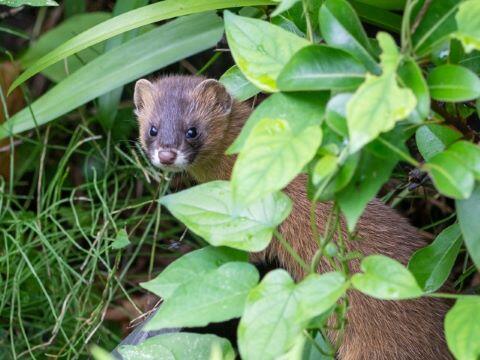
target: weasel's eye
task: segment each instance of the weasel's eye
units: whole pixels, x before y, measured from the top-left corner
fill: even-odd
[[[197,129],[194,127],[192,127],[188,129],[185,135],[187,139],[192,139],[196,138],[198,134],[197,133]]]
[[[151,126],[150,130],[149,132],[150,136],[154,137],[158,134],[158,130],[155,126]]]

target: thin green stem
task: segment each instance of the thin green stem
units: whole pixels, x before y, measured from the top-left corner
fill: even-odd
[[[310,273],[310,269],[308,266],[305,262],[295,250],[282,235],[276,228],[274,232],[275,237],[287,251],[290,255],[303,269],[306,273]]]

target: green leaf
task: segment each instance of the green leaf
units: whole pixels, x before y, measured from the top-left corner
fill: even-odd
[[[227,154],[232,154],[240,152],[243,148],[252,130],[259,122],[265,118],[281,119],[289,122],[291,127],[298,133],[308,126],[316,125],[320,125],[322,121],[329,93],[325,92],[313,92],[311,93],[277,93],[272,95],[262,102],[254,111],[242,129],[241,133],[227,151]]]
[[[192,360],[200,360],[211,359],[212,349],[219,348],[222,360],[235,360],[235,354],[230,342],[226,339],[210,334],[200,334],[181,332],[176,332],[172,333],[166,333],[149,338],[138,345],[121,345],[118,350],[124,360],[150,360],[154,359],[171,360],[185,359]]]
[[[405,6],[406,0],[357,0],[357,2],[362,3],[376,7],[383,9],[392,10],[403,10]]]
[[[479,219],[480,209],[480,186],[478,183],[476,187],[469,198],[465,200],[457,200],[456,205],[457,215],[460,226],[467,249],[474,263],[479,270],[480,268],[480,223]]]
[[[320,9],[319,20],[321,32],[327,44],[340,48],[350,53],[360,61],[371,72],[375,74],[379,74],[380,70],[373,56],[373,50],[365,32],[355,11],[347,1],[343,0],[326,0]]]
[[[140,284],[144,288],[152,292],[163,299],[170,299],[177,288],[189,282],[194,282],[198,281],[208,273],[229,262],[247,261],[249,256],[244,252],[224,247],[217,247],[207,246],[207,247],[187,253],[173,262],[154,279]]]
[[[480,80],[478,76],[470,70],[464,67],[457,65],[452,65],[448,64],[435,67],[429,74],[427,81],[429,86],[431,97],[436,100],[451,102],[460,102],[472,100],[480,97]]]
[[[104,12],[93,12],[72,16],[60,24],[44,34],[30,47],[20,59],[21,65],[25,68],[30,66],[40,58],[46,55],[62,44],[78,34],[98,24],[111,18],[111,14]],[[103,44],[98,44],[80,52],[75,56],[71,56],[48,67],[41,73],[54,82],[58,83],[90,61],[96,58],[103,50]],[[68,69],[68,74],[65,70]]]
[[[300,131],[296,130],[287,120],[264,118],[253,129],[246,141],[245,146],[240,153],[234,166],[231,179],[234,199],[240,204],[249,204],[258,199],[282,189],[295,178],[305,165],[313,158],[322,139],[322,134],[320,126],[314,125],[306,127]]]
[[[480,356],[480,341],[477,340],[480,338],[480,296],[469,296],[458,299],[453,307],[447,314],[445,318],[445,333],[448,346],[457,359],[468,360],[477,360]]]
[[[238,16],[226,10],[224,14],[225,24],[225,30],[229,46],[233,57],[238,67],[253,84],[262,90],[270,92],[278,91],[276,81],[279,73],[295,52],[309,44],[306,40],[299,37],[285,30],[280,27],[258,19],[254,19]]]
[[[418,56],[424,56],[431,52],[433,48],[443,41],[452,33],[456,30],[455,15],[460,2],[459,0],[442,0],[438,1],[432,1],[429,5],[426,12],[412,36],[414,51]],[[422,0],[417,3],[412,19],[412,22],[421,10],[426,0]]]
[[[334,96],[330,99],[327,105],[326,112],[326,117],[325,119],[328,126],[335,132],[343,137],[348,137],[348,129],[346,119],[347,105],[353,94],[349,93],[342,93]]]
[[[12,7],[17,7],[26,5],[31,6],[58,6],[58,2],[51,0],[0,0],[0,5],[4,5]]]
[[[65,13],[65,17],[68,18],[72,16],[86,12],[86,4],[85,0],[66,0],[64,1]]]
[[[368,203],[377,193],[385,182],[389,179],[390,175],[398,161],[398,156],[386,148],[383,155],[376,153],[371,149],[375,146],[382,146],[377,139],[371,144],[367,146],[360,156],[360,161],[350,182],[345,188],[336,194],[336,198],[342,212],[345,216],[349,230],[353,231],[357,222]],[[403,145],[401,145],[402,151],[407,151]]]
[[[121,229],[117,234],[116,239],[111,243],[112,248],[118,250],[127,247],[131,243],[127,232],[126,229]]]
[[[335,174],[338,169],[339,165],[339,161],[338,157],[333,155],[327,154],[319,159],[315,165],[312,172],[312,183],[316,186],[322,182],[327,181]]]
[[[417,104],[415,108],[409,116],[409,120],[414,123],[421,123],[429,116],[430,110],[430,97],[427,83],[423,76],[420,68],[416,62],[412,59],[408,59],[398,68],[398,73],[404,85],[412,91],[416,98]]]
[[[402,17],[399,15],[393,12],[385,10],[382,8],[375,5],[369,5],[367,1],[363,0],[351,0],[350,2],[353,7],[361,19],[368,23],[379,27],[386,30],[392,31],[396,33],[400,33],[401,27]]]
[[[96,345],[92,345],[90,349],[90,352],[93,357],[94,360],[115,360],[115,359],[111,353]]]
[[[400,60],[400,55],[392,37],[385,33],[379,33],[377,37],[383,51],[381,56],[383,72],[382,76],[367,75],[366,80],[355,93],[347,105],[347,122],[349,131],[350,143],[350,150],[353,154],[374,139],[381,133],[393,129],[396,122],[405,118],[415,109],[416,103],[416,98],[410,89],[401,88],[397,85],[395,72]]]
[[[223,245],[242,250],[255,251],[260,251],[266,248],[272,237],[273,231],[288,215],[291,210],[291,200],[281,192],[267,196],[245,208],[239,209],[235,207],[233,203],[230,183],[225,181],[214,181],[187,189],[178,193],[163,197],[160,201],[174,216],[180,220],[192,231],[203,238],[212,245],[217,246]]]
[[[236,65],[229,69],[221,76],[220,81],[226,88],[233,97],[239,101],[244,101],[254,96],[261,91],[247,79]]]
[[[435,186],[439,192],[447,196],[457,199],[465,199],[469,197],[474,187],[474,176],[462,163],[458,162],[457,157],[447,150],[432,157],[423,167],[424,170],[428,172]]]
[[[433,292],[440,288],[447,279],[454,265],[462,244],[462,240],[460,228],[457,224],[453,224],[444,230],[438,235],[433,243],[423,248],[416,251],[411,258],[408,264],[408,268],[415,277],[417,282],[425,292]]]
[[[348,283],[340,273],[334,272],[321,275],[317,274],[312,274],[306,277],[303,281],[296,285],[285,270],[275,270],[268,273],[258,286],[251,291],[247,299],[246,307],[238,328],[239,347],[242,358],[249,359],[260,359],[265,360],[274,359],[281,355],[286,353],[294,346],[296,341],[306,327],[310,319],[330,309],[345,292],[348,287]]]
[[[174,292],[161,306],[146,326],[146,330],[157,330],[165,328],[190,327],[198,327],[205,326],[212,322],[221,322],[242,316],[248,292],[258,283],[259,277],[258,272],[254,266],[245,262],[229,262],[177,287]]]
[[[401,264],[395,260],[382,255],[371,255],[362,260],[361,265],[361,270],[364,273],[357,273],[352,276],[352,283],[355,288],[363,293],[379,299],[388,300],[396,300],[411,299],[420,297],[423,293],[416,281],[414,276]]]
[[[355,88],[361,84],[364,80],[366,71],[363,65],[348,53],[342,50],[323,45],[312,45],[299,50],[290,60],[286,65],[280,74],[277,80],[278,88],[283,91],[324,90],[334,89],[338,90]]]
[[[447,126],[436,124],[430,124],[419,127],[415,134],[416,142],[419,151],[423,158],[428,161],[435,155],[445,150],[450,145],[462,137],[461,133]]]
[[[458,31],[453,35],[461,41],[466,52],[469,53],[474,50],[480,50],[480,3],[476,0],[468,0],[470,1],[465,1],[460,4],[458,12],[455,17],[456,19]]]
[[[474,177],[478,180],[480,180],[480,148],[478,145],[471,143],[467,141],[460,141],[456,142],[448,148],[448,152],[452,154],[461,163],[468,169],[473,173]]]
[[[211,13],[204,13],[175,20],[127,42],[98,57],[68,77],[33,103],[31,109],[35,117],[35,122],[32,117],[30,109],[26,108],[16,114],[0,127],[0,139],[9,135],[10,131],[14,134],[34,128],[35,124],[42,125],[109,91],[134,80],[144,75],[215,45],[222,36],[222,24],[219,17]],[[195,27],[195,33],[190,30]]]
[[[271,14],[271,15],[269,16],[274,17],[288,10],[301,0],[281,0],[279,5],[276,8]]]
[[[166,0],[160,2],[139,8],[115,17],[98,25],[93,27],[69,40],[48,54],[39,59],[17,78],[10,88],[9,93],[15,88],[33,76],[47,67],[71,55],[114,36],[139,27],[175,17],[218,9],[254,5],[267,5],[273,2],[265,0],[183,0],[180,2],[176,0]],[[162,48],[171,42],[171,39],[161,43]],[[146,48],[151,51],[157,46]],[[192,24],[190,29],[195,28]],[[192,31],[189,35],[193,36]]]

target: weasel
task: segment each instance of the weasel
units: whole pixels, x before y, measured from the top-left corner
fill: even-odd
[[[169,76],[151,82],[143,78],[136,83],[134,97],[135,111],[138,118],[141,144],[150,161],[159,168],[171,171],[186,171],[198,182],[229,179],[235,158],[225,155],[225,151],[238,135],[252,110],[248,104],[234,100],[223,85],[216,80],[195,76]],[[443,336],[443,318],[449,307],[447,301],[430,298],[402,301],[381,301],[352,290],[349,295],[349,307],[344,338],[336,357],[343,360],[379,359],[392,360],[427,360],[452,359]],[[359,251],[365,255],[382,254],[392,257],[405,264],[415,250],[427,245],[416,229],[390,207],[375,199],[369,203],[357,226],[359,240],[347,242],[350,251]],[[306,175],[299,175],[283,190],[294,202],[292,213],[280,226],[280,232],[303,259],[309,263],[317,249],[317,243],[312,237],[310,223],[310,204],[306,192]],[[303,271],[277,241],[272,241],[266,250],[254,256],[254,260],[276,260],[298,280],[305,275]],[[331,207],[330,203],[319,203],[317,209],[317,225],[320,231],[324,229]],[[323,272],[331,270],[327,261],[319,263],[319,270]],[[359,272],[359,262],[353,260],[352,271]],[[332,339],[336,336],[329,334]]]

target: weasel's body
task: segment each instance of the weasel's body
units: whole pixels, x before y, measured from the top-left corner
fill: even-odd
[[[233,101],[223,86],[214,80],[206,80],[200,77],[172,76],[152,83],[142,79],[136,85],[135,100],[140,126],[140,138],[145,151],[155,165],[171,170],[185,170],[199,182],[221,179],[229,180],[235,158],[224,155],[225,151],[239,133],[250,112],[249,105]],[[350,302],[344,339],[338,353],[339,359],[351,360],[400,359],[452,359],[443,337],[443,319],[448,307],[445,301],[428,298],[406,301],[380,301],[353,291],[349,295]],[[392,209],[375,199],[367,207],[357,226],[359,240],[346,242],[350,250],[357,250],[366,255],[379,253],[392,257],[405,264],[415,250],[426,245],[416,229]],[[310,204],[306,192],[306,176],[300,175],[286,187],[285,191],[294,202],[293,211],[280,227],[280,232],[305,261],[309,263],[317,248],[317,243],[312,238],[310,223]],[[304,275],[302,270],[277,241],[273,241],[267,250],[254,256],[254,260],[276,260],[296,278],[301,279]],[[331,205],[327,203],[320,203],[317,208],[317,225],[320,230],[324,229]],[[321,271],[331,270],[326,262],[319,265]],[[352,271],[358,271],[359,262],[354,262]]]

